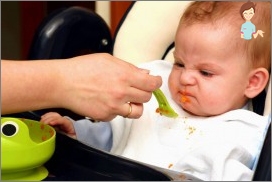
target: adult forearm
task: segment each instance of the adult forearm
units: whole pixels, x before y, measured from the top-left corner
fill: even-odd
[[[56,86],[55,88],[54,86],[58,80],[57,78],[58,76],[57,67],[52,66],[53,62],[51,61],[1,61],[1,110],[2,114],[6,114],[11,113],[29,110],[35,110],[41,108],[45,108],[54,106],[57,106],[57,102],[54,98]]]

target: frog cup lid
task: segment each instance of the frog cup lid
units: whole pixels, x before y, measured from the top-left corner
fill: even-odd
[[[48,173],[47,169],[42,165],[51,158],[54,152],[55,148],[55,141],[56,133],[53,127],[44,124],[37,121],[27,119],[17,118],[7,118],[3,117],[5,118],[1,118],[1,153],[2,157],[1,164],[1,170],[2,180],[41,180],[47,177]]]

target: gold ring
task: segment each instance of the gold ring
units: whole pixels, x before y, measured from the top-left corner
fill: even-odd
[[[123,117],[126,118],[132,113],[132,106],[130,102],[128,102],[129,106],[129,111],[127,115]]]

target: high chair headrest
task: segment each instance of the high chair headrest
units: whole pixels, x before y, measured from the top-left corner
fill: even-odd
[[[191,1],[137,1],[129,11],[123,21],[115,37],[115,39],[113,51],[113,55],[117,57],[137,65],[137,64],[153,60],[160,59],[164,56],[165,52],[172,43],[173,45],[176,30],[180,19],[184,11]],[[166,58],[172,60],[173,60],[172,55]]]

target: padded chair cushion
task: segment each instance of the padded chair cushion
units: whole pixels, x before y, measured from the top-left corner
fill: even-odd
[[[117,57],[137,65],[144,62],[158,59],[162,59],[165,54],[165,51],[173,44],[177,27],[182,14],[191,1],[137,1],[130,10],[122,23],[121,27],[116,34],[114,42],[113,55]],[[166,58],[164,59],[173,60],[172,55],[164,57]]]

